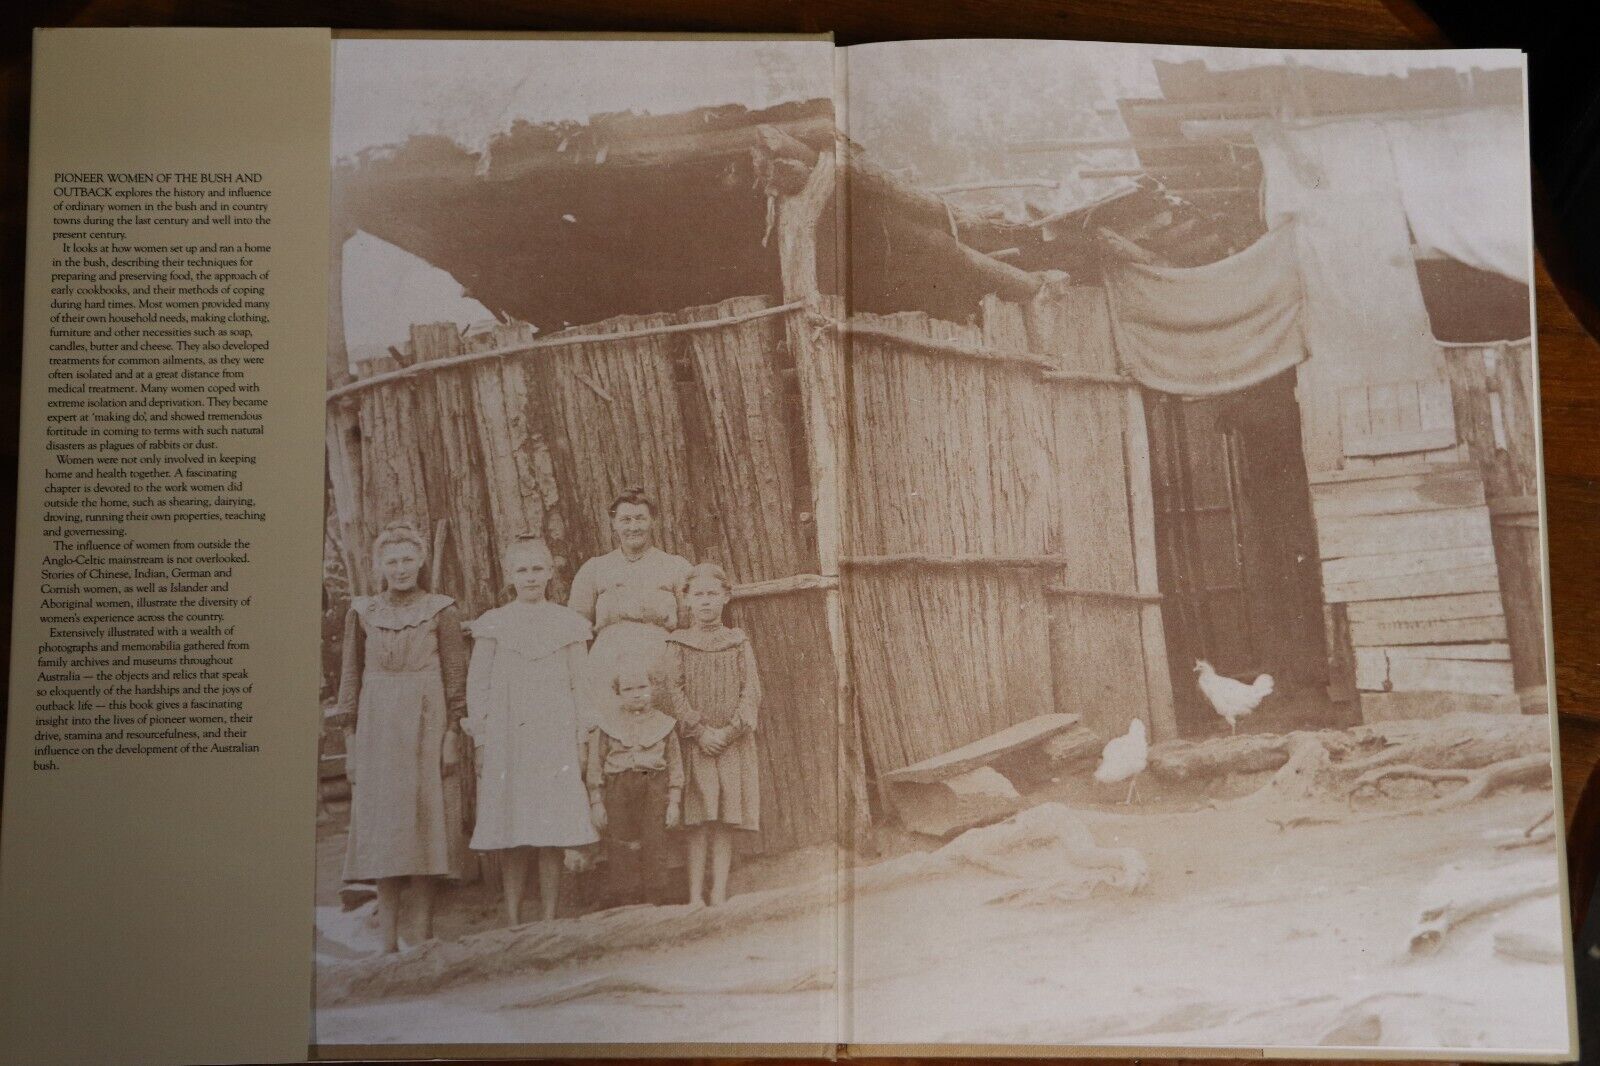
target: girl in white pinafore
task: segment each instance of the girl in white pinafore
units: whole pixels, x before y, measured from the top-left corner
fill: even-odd
[[[537,849],[542,917],[555,917],[564,849],[598,841],[582,776],[583,717],[579,710],[579,694],[586,690],[586,643],[590,635],[590,624],[573,610],[544,600],[544,591],[554,569],[549,551],[542,540],[524,537],[505,552],[504,569],[518,596],[512,603],[483,613],[471,626],[474,644],[467,677],[468,713],[462,724],[478,745],[479,779],[477,817],[471,848],[502,852],[501,868],[508,922],[521,923],[521,902],[532,853]]]

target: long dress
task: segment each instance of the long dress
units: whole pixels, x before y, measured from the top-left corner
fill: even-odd
[[[693,565],[686,559],[653,546],[631,561],[618,549],[584,562],[575,576],[567,604],[594,624],[595,638],[589,650],[590,687],[584,710],[591,726],[603,719],[616,698],[610,682],[625,666],[648,670],[659,660],[668,633],[679,625],[679,590]]]
[[[709,629],[691,627],[670,633],[658,670],[672,716],[678,719],[687,767],[681,815],[685,826],[716,822],[751,831],[759,829],[760,795],[756,735],[761,694],[756,659],[747,635],[741,629],[719,626]],[[734,737],[719,755],[709,755],[697,742],[707,728],[734,726]]]
[[[400,597],[387,593],[354,599],[347,615],[340,692],[340,708],[354,716],[355,728],[347,755],[353,770],[350,823],[343,877],[348,881],[419,875],[465,875],[464,830],[447,817],[442,746],[446,726],[465,710],[465,644],[453,599],[426,591]]]
[[[479,744],[480,773],[477,820],[471,843],[473,850],[491,850],[522,846],[575,847],[599,840],[590,819],[581,752],[585,728],[574,691],[584,683],[584,649],[591,628],[577,612],[551,602],[514,602],[486,612],[471,625],[474,642],[467,683],[468,716],[462,725]]]

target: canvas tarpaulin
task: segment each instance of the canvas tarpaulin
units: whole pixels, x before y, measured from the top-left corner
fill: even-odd
[[[1385,123],[1403,205],[1417,243],[1481,270],[1494,272],[1525,284],[1530,282],[1530,257],[1528,161],[1520,108],[1482,108],[1460,113],[1419,119],[1392,120]]]
[[[1312,358],[1324,353],[1361,365],[1432,367],[1436,350],[1413,261],[1407,223],[1386,133],[1376,122],[1336,121],[1301,127],[1266,126],[1256,134],[1264,171],[1266,222],[1273,229],[1293,220],[1300,271],[1306,291],[1305,327]]]
[[[1126,370],[1143,385],[1160,391],[1188,395],[1215,395],[1250,387],[1288,370],[1306,356],[1299,322],[1302,292],[1290,226],[1268,232],[1249,248],[1227,259],[1200,267],[1180,268],[1121,262],[1107,271],[1106,288],[1117,352]]]
[[[1255,139],[1262,159],[1266,224],[1272,229],[1290,224],[1305,297],[1302,322],[1309,358],[1299,375],[1299,388],[1317,401],[1304,406],[1303,433],[1310,470],[1337,469],[1343,458],[1334,398],[1344,384],[1417,380],[1439,375],[1439,350],[1432,333],[1412,255],[1410,237],[1387,134],[1378,122],[1340,120],[1297,126],[1268,123],[1257,128]]]

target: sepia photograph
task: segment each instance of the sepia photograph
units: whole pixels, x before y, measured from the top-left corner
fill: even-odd
[[[1557,1056],[1569,1045],[1568,941],[1554,782],[1523,65],[1518,52],[1318,53],[1036,41],[921,41],[835,49],[827,40],[605,41],[336,41],[314,1042],[325,1049],[536,1045],[1237,1048]]]
[[[878,889],[872,866],[858,866],[850,966],[852,1039],[859,1044],[1101,1045],[1561,1051],[1568,1031],[1559,817],[1553,788],[1522,57],[1515,53],[1289,53],[1052,42],[948,41],[849,48],[849,138],[912,193],[878,202],[861,167],[852,172],[847,607],[853,689],[874,813],[893,812],[882,833],[947,836],[938,879]]]
[[[322,825],[319,829],[317,1041],[322,1044],[533,1044],[715,1042],[833,1046],[838,1038],[836,657],[822,597],[805,415],[785,332],[815,328],[783,304],[775,227],[777,161],[761,134],[833,154],[833,48],[827,41],[586,42],[582,41],[338,41],[335,69],[334,332],[330,340]],[[765,900],[799,888],[778,915]]]

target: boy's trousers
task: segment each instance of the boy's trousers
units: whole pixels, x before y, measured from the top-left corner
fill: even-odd
[[[611,905],[664,902],[667,866],[665,818],[668,800],[668,773],[664,770],[628,770],[606,775],[604,797],[608,825],[604,835]]]

